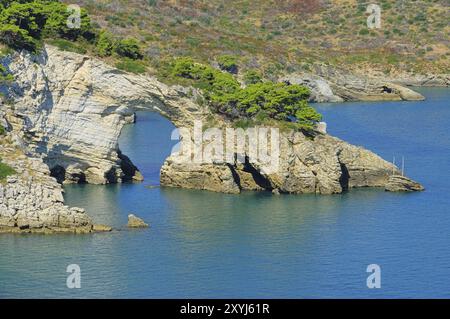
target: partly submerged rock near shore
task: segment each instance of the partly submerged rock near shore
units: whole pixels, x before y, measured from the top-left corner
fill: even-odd
[[[130,228],[148,228],[149,226],[144,220],[138,217],[133,214],[129,214],[128,216],[128,220],[127,227]]]
[[[134,111],[143,109],[155,111],[167,118],[178,127],[191,127],[196,120],[215,118],[207,106],[200,106],[195,102],[198,92],[194,89],[166,85],[151,77],[129,74],[118,70],[96,59],[74,53],[62,52],[48,46],[41,55],[18,54],[3,61],[15,77],[14,83],[9,87],[2,86],[1,90],[11,103],[0,105],[0,119],[7,127],[15,148],[22,154],[21,161],[9,160],[19,173],[0,186],[0,226],[10,231],[60,231],[89,232],[98,230],[82,209],[65,207],[60,183],[86,182],[96,184],[113,183],[143,179],[138,170],[119,148],[118,139],[123,126],[134,121]],[[302,193],[335,194],[354,187],[386,187],[393,172],[398,173],[398,169],[372,152],[318,132],[310,137],[300,132],[284,131],[280,135],[279,171],[267,174],[255,163],[215,163],[203,164],[179,163],[174,156],[168,158],[161,170],[161,185],[206,190],[229,193],[238,193],[242,190],[267,190],[276,193]],[[216,119],[221,126],[227,124]]]
[[[386,183],[385,189],[386,191],[395,192],[408,192],[425,191],[424,187],[420,184],[404,176],[400,175],[392,175],[389,179],[387,185]]]

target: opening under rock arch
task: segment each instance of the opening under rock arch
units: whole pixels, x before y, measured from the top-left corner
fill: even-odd
[[[171,140],[171,135],[175,127],[170,121],[158,113],[149,111],[138,111],[136,114],[136,123],[125,125],[122,130],[119,142],[119,147],[122,153],[128,157],[131,161],[140,171],[144,178],[146,184],[155,185],[159,185],[159,175],[161,167],[166,159],[170,154],[173,146],[179,142],[175,140]]]

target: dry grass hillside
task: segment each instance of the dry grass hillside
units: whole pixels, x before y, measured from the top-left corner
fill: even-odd
[[[88,10],[94,22],[118,35],[136,37],[142,41],[147,57],[157,65],[164,59],[175,56],[191,56],[202,61],[213,61],[218,55],[229,54],[237,56],[241,65],[250,68],[259,67],[269,77],[308,66],[313,60],[354,67],[368,67],[387,73],[394,69],[414,71],[420,73],[432,72],[439,73],[449,73],[450,5],[449,0],[375,0],[382,8],[382,28],[369,30],[366,23],[368,1],[364,0],[137,0],[83,0],[78,2]]]

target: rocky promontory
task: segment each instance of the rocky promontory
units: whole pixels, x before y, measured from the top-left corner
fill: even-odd
[[[337,194],[358,187],[385,187],[390,180],[392,174],[400,174],[398,168],[375,154],[361,147],[354,146],[327,134],[316,132],[313,136],[291,131],[280,133],[280,144],[278,166],[276,170],[269,173],[265,173],[260,162],[247,160],[243,163],[236,160],[232,163],[197,163],[181,159],[181,155],[173,155],[167,159],[161,170],[161,185],[168,186],[195,189],[200,189],[228,193],[239,193],[243,190],[264,190],[276,193],[301,194],[307,193],[326,194]],[[236,154],[236,158],[247,156],[245,154]]]
[[[281,78],[280,81],[307,86],[312,91],[311,98],[311,102],[331,102],[354,101],[372,101],[397,100],[413,101],[425,99],[422,95],[412,90],[401,85],[393,79],[388,80],[379,78],[365,76],[330,65],[315,63],[310,68],[310,70],[302,73],[296,73],[287,75]]]

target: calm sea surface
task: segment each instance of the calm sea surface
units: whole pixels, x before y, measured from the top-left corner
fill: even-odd
[[[112,233],[88,235],[24,236],[0,235],[0,298],[22,297],[117,298],[200,298],[239,297],[244,298],[285,297],[294,298],[345,297],[367,298],[376,297],[450,297],[450,89],[419,89],[428,99],[422,102],[345,103],[317,105],[328,123],[330,134],[372,150],[388,160],[406,158],[406,174],[426,185],[427,192],[412,194],[394,194],[375,189],[354,190],[346,194],[333,196],[291,195],[274,196],[270,194],[247,192],[237,196],[198,191],[145,187],[158,184],[159,168],[176,141],[171,141],[172,124],[152,113],[139,113],[138,122],[125,128],[120,141],[121,148],[140,168],[147,180],[142,184],[101,186],[87,185],[66,186],[66,198],[68,205],[85,207],[97,223],[107,224],[123,229]],[[369,290],[366,285],[367,265],[380,264],[382,275],[382,289]],[[67,289],[66,284],[66,266],[77,263],[81,268],[81,289]],[[129,231],[124,228],[129,213],[134,213],[152,224],[150,229]]]

